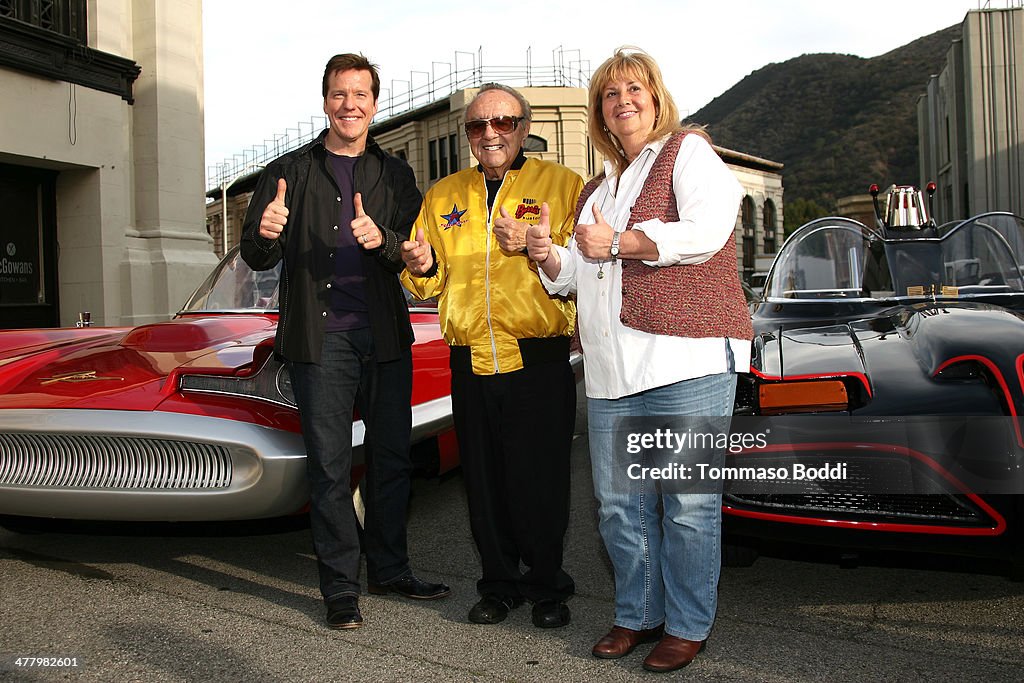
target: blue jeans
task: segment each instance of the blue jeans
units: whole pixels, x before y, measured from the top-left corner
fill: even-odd
[[[623,467],[623,454],[616,454],[614,440],[617,418],[662,415],[687,416],[723,416],[732,414],[737,375],[724,373],[687,380],[617,399],[588,399],[589,436],[595,494],[599,502],[599,528],[614,569],[616,588],[615,625],[634,630],[650,629],[664,623],[666,634],[700,642],[708,637],[716,615],[721,543],[721,493],[663,493],[653,479],[629,479]],[[641,453],[630,459],[640,463]]]
[[[365,446],[366,472],[364,495],[366,509],[364,534],[369,582],[387,584],[409,574],[406,538],[406,520],[412,467],[409,452],[411,425],[411,352],[396,361],[377,362],[369,328],[325,334],[320,364],[290,362],[289,366],[303,432],[311,497],[310,522],[318,563],[321,592],[326,602],[342,596],[358,596],[360,547],[351,493],[353,408],[357,408],[366,428]]]

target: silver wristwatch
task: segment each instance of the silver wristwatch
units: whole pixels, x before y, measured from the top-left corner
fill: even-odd
[[[610,253],[612,260],[617,259],[620,251],[619,244],[621,233],[616,231],[613,236],[610,248]]]

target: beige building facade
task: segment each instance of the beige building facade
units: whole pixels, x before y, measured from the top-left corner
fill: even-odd
[[[961,39],[952,43],[943,70],[929,80],[926,92],[918,102],[918,128],[922,188],[930,181],[936,182],[935,219],[940,223],[965,218],[987,211],[1007,211],[1024,216],[1024,32],[1024,7],[972,10],[965,16]]]
[[[736,176],[745,192],[740,208],[735,229],[739,270],[749,279],[754,273],[763,273],[767,271],[784,240],[783,223],[783,164],[732,150],[716,147],[719,154]]]
[[[201,0],[67,0],[47,15],[27,11],[38,3],[3,3],[0,7],[0,196],[10,208],[0,239],[0,327],[73,326],[81,311],[89,311],[94,325],[135,325],[169,318],[216,262],[204,218],[204,162]]]

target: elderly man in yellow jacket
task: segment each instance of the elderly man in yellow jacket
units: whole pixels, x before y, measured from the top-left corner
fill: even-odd
[[[521,148],[530,130],[531,112],[528,102],[515,89],[494,83],[483,85],[466,110],[465,132],[479,165],[447,176],[428,191],[410,237],[401,247],[406,268],[401,276],[403,284],[419,299],[437,297],[443,335],[451,348],[452,400],[474,539],[481,557],[482,576],[477,585],[481,598],[468,613],[471,622],[488,624],[503,621],[510,610],[528,600],[533,603],[532,622],[543,629],[568,625],[571,613],[565,603],[576,587],[562,567],[563,543],[569,517],[569,457],[575,417],[575,384],[568,358],[575,313],[573,303],[546,293],[526,252],[526,229],[542,221],[549,224],[554,243],[565,245],[572,235],[574,209],[582,187],[582,178],[562,165],[525,157]]]

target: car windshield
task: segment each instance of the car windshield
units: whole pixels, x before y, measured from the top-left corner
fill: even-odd
[[[1024,261],[1024,223],[1016,216],[1001,213],[984,215],[931,230],[891,232],[887,237],[853,220],[842,218],[825,218],[805,225],[787,241],[777,259],[766,286],[766,298],[808,300],[835,299],[878,299],[928,297],[964,298],[990,294],[1024,293],[1021,265]]]
[[[278,308],[278,287],[281,265],[266,271],[254,271],[241,259],[237,245],[229,251],[210,275],[189,299],[182,309],[181,313],[220,312],[276,312]]]
[[[188,300],[180,313],[219,313],[258,312],[277,313],[279,304],[279,284],[281,264],[265,271],[254,271],[242,260],[237,245],[229,251],[213,271]],[[410,312],[437,312],[437,303],[435,299],[417,300],[407,291],[403,289]]]

